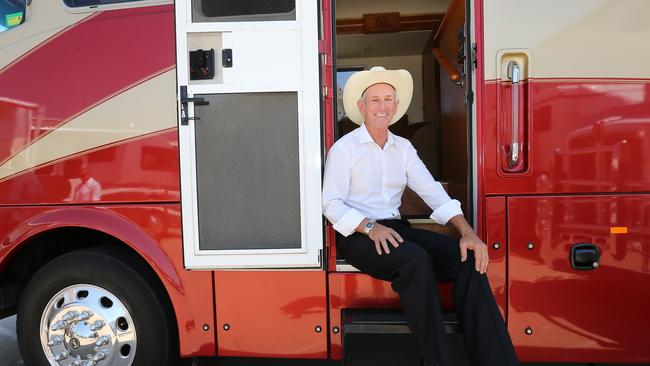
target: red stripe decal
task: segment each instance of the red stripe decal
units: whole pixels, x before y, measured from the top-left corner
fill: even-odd
[[[0,97],[22,102],[23,104],[0,100],[0,125],[8,127],[0,130],[0,161],[4,161],[35,139],[81,111],[122,89],[159,71],[173,66],[175,62],[173,5],[109,11],[100,14],[87,21],[78,23],[63,34],[34,50],[0,73],[0,83],[3,87]],[[38,108],[26,108],[23,103],[36,104]]]

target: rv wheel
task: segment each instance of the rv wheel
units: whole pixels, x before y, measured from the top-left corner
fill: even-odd
[[[173,357],[178,355],[172,324],[168,312],[142,271],[138,271],[138,263],[131,260],[118,248],[98,248],[68,253],[54,259],[41,268],[32,278],[25,289],[18,308],[17,327],[18,342],[26,365],[45,366],[49,365],[72,366],[130,366],[170,365]]]

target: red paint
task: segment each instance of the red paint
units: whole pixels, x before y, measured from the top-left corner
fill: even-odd
[[[327,358],[327,316],[326,275],[324,271],[216,271],[214,275],[215,286],[218,350],[219,356],[299,358]],[[321,328],[320,332],[315,331],[317,326]]]
[[[487,234],[484,240],[488,246],[489,264],[487,273],[489,282],[493,292],[495,299],[503,317],[507,318],[506,308],[507,310],[506,260],[508,251],[507,244],[506,209],[506,201],[504,197],[487,197],[485,206],[486,212],[486,228]]]
[[[650,358],[650,337],[645,330],[650,328],[650,317],[645,315],[650,307],[650,248],[650,195],[629,195],[533,196],[508,198],[509,236],[509,329],[521,361],[588,362],[647,362]],[[571,268],[569,261],[569,248],[575,243],[594,243],[602,250],[599,265],[594,271],[578,271]],[[628,226],[628,234],[610,234],[611,226]],[[529,326],[533,329],[532,335],[526,335],[523,330]],[[533,243],[533,248],[528,250],[528,243]]]
[[[529,80],[530,95],[526,100],[529,110],[529,133],[525,146],[528,156],[528,168],[525,172],[505,174],[501,171],[502,146],[498,143],[504,139],[499,134],[499,126],[503,124],[503,110],[511,107],[506,103],[499,103],[498,96],[501,88],[506,88],[499,82],[486,84],[486,99],[484,104],[482,149],[485,157],[483,169],[486,194],[578,193],[605,192],[637,192],[650,191],[650,162],[646,161],[650,153],[650,80],[621,82],[607,81],[569,81]]]
[[[324,125],[324,144],[327,151],[334,143],[335,121],[336,117],[334,113],[336,92],[334,85],[336,77],[336,71],[333,66],[334,61],[332,25],[332,2],[328,0],[322,0],[323,26],[323,37],[324,53],[321,57],[321,62],[322,84],[327,88],[327,95],[323,97]],[[336,271],[336,234],[331,224],[327,220],[325,235],[325,241],[327,257],[326,268],[330,271]]]
[[[215,341],[213,332],[204,332],[201,325],[206,324],[213,330],[213,312],[211,271],[186,271],[183,265],[180,214],[180,206],[176,204],[138,205],[129,204],[99,207],[87,206],[51,206],[17,207],[0,207],[0,270],[28,239],[49,230],[66,227],[81,227],[100,231],[117,238],[137,251],[149,264],[160,278],[172,301],[179,330],[181,354],[185,356],[209,356],[215,354]]]
[[[94,204],[101,202],[165,202],[180,200],[177,132],[176,128],[125,141],[68,159],[62,159],[49,165],[28,171],[0,183],[0,205],[58,204],[67,203],[87,203],[94,199],[99,198]],[[90,177],[101,185],[100,196],[82,194],[82,186]]]
[[[172,67],[175,63],[173,5],[109,11],[100,14],[69,28],[59,36],[51,38],[23,58],[0,72],[0,124],[5,127],[0,130],[0,161],[4,161],[30,142],[76,115],[100,102],[117,94]],[[34,112],[26,119],[20,114],[23,107],[1,101],[5,98],[34,105]]]

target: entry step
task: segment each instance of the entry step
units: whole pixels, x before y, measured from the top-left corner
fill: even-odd
[[[342,322],[343,334],[402,334],[411,333],[404,312],[400,309],[344,309],[342,312]],[[456,313],[452,311],[443,311],[443,318],[447,334],[460,333],[460,325]]]
[[[357,268],[347,262],[347,260],[341,258],[337,258],[336,263],[336,271],[339,272],[361,272]]]

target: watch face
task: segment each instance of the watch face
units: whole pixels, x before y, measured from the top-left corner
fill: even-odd
[[[371,231],[375,224],[375,222],[373,221],[368,221],[364,226],[364,233],[367,235],[369,235],[370,229]]]

